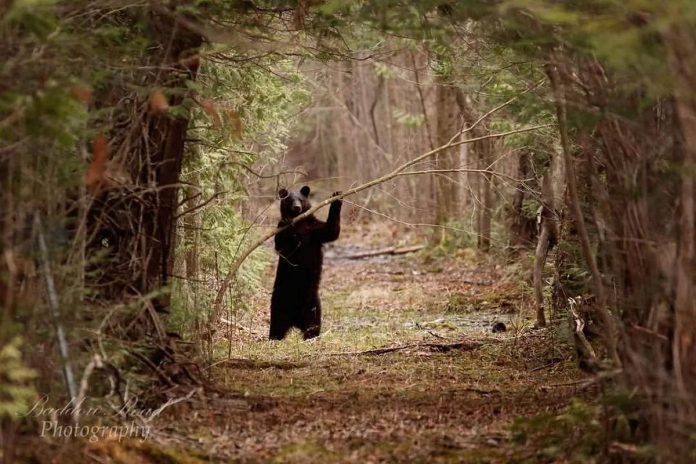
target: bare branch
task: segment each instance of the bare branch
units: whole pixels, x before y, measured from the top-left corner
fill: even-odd
[[[495,171],[488,169],[459,168],[454,168],[452,169],[435,169],[415,171],[411,171],[400,173],[396,176],[418,175],[427,174],[452,173],[479,173],[499,177],[515,183],[523,184],[530,179],[518,179],[500,172]]]
[[[451,138],[448,143],[425,153],[399,166],[390,173],[350,189],[336,196],[329,197],[293,219],[287,226],[274,229],[264,234],[250,245],[241,256],[237,258],[225,277],[218,290],[213,307],[212,320],[217,320],[221,312],[221,305],[226,291],[242,264],[252,252],[270,238],[289,227],[313,214],[317,211],[334,201],[354,194],[390,180],[398,176],[408,168],[447,149],[466,144],[474,143],[481,140],[500,138],[515,134],[533,131],[552,126],[549,124],[537,125],[469,139],[454,141],[461,135],[472,130],[486,117],[501,109],[515,99],[511,99],[491,110],[469,127],[460,131]]]
[[[260,179],[276,178],[282,175],[287,174],[292,174],[296,175],[298,174],[304,177],[307,177],[307,173],[304,171],[296,168],[291,170],[284,171],[280,171],[274,174],[264,174],[258,173],[248,166],[240,162],[234,161],[222,163],[223,166],[229,164],[237,165],[241,167],[248,172]],[[236,150],[235,152],[240,153],[254,154],[255,153]]]
[[[178,219],[199,209],[205,206],[214,200],[221,195],[228,193],[228,191],[219,191],[221,192],[216,192],[209,198],[203,202],[180,213],[174,216],[173,219],[174,220]]]

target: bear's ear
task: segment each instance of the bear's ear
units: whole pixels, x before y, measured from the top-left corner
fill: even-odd
[[[310,191],[310,187],[308,186],[303,186],[300,190],[300,192],[303,196],[308,197],[309,197]]]
[[[278,192],[278,198],[281,199],[282,199],[288,196],[288,192],[285,188],[281,188]]]

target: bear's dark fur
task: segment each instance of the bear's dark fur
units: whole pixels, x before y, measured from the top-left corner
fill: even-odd
[[[279,255],[277,270],[271,302],[271,318],[269,339],[282,340],[293,326],[302,330],[305,340],[319,336],[321,325],[321,307],[318,293],[323,261],[322,244],[338,239],[340,232],[340,216],[342,201],[337,199],[331,203],[327,220],[324,222],[311,215],[279,233],[275,237],[275,248]],[[286,226],[292,219],[311,208],[309,200],[310,187],[304,186],[299,191],[289,191],[283,188],[279,192],[281,217],[278,227]]]

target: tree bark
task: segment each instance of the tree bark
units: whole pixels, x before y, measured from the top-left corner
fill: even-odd
[[[536,187],[536,181],[517,188],[514,194],[509,218],[511,243],[515,247],[529,247],[533,244],[537,234],[537,224],[535,218],[531,218],[525,215],[524,207],[524,203],[528,196],[527,188],[532,188]],[[531,159],[531,155],[528,151],[524,151],[520,154],[518,162],[517,179],[528,179],[532,173]]]
[[[490,251],[493,204],[493,191],[492,187],[493,179],[492,175],[488,174],[483,174],[483,178],[480,184],[481,191],[480,195],[482,199],[482,205],[480,209],[480,226],[478,232],[478,241],[479,249],[485,252]],[[479,165],[479,169],[487,169],[490,164],[491,156],[491,143],[480,144],[478,152]]]
[[[490,247],[492,214],[493,205],[492,184],[493,177],[489,174],[483,172],[473,183],[469,182],[477,198],[473,199],[478,208],[476,216],[477,246],[483,251],[488,251]],[[491,161],[492,145],[490,138],[484,138],[488,131],[487,125],[483,123],[472,128],[471,135],[479,140],[471,144],[472,157],[476,163],[476,169],[486,171]],[[470,126],[478,120],[464,93],[459,90],[456,95],[456,100],[465,121]]]
[[[617,366],[621,365],[617,347],[617,335],[614,321],[606,306],[606,295],[604,287],[594,254],[591,248],[589,237],[584,221],[578,196],[572,155],[567,130],[565,95],[556,64],[550,63],[545,67],[551,83],[554,97],[561,140],[561,146],[565,164],[566,180],[568,191],[569,208],[573,214],[580,239],[583,256],[589,268],[594,286],[594,291],[597,302],[596,312],[603,327],[603,338],[610,357]]]
[[[681,395],[693,398],[696,386],[696,313],[696,295],[694,289],[694,282],[696,277],[694,255],[696,236],[695,232],[696,180],[696,97],[693,90],[696,85],[696,35],[682,24],[670,26],[665,33],[666,46],[668,51],[668,62],[672,73],[677,114],[684,144],[679,197],[679,216],[677,222],[677,254],[674,287],[674,331],[672,337],[672,357],[677,388]],[[694,410],[681,412],[693,416]]]
[[[132,90],[124,87],[111,90],[104,102],[115,99],[111,104],[117,107],[116,114],[131,122],[130,126],[116,128],[109,134],[110,144],[116,157],[129,166],[131,177],[135,185],[129,185],[129,195],[106,191],[95,197],[88,221],[93,239],[90,252],[102,253],[101,237],[108,237],[114,248],[107,267],[102,266],[96,284],[105,289],[106,298],[122,298],[124,294],[148,295],[167,287],[173,266],[179,181],[189,118],[171,115],[166,108],[160,108],[140,99],[124,98],[123,94]],[[143,83],[156,91],[169,109],[182,103],[187,93],[186,81],[195,79],[199,64],[197,53],[202,41],[201,35],[184,27],[170,7],[154,5],[149,22],[153,44],[148,62],[159,69],[155,72],[144,70]],[[166,311],[169,304],[169,295],[165,292],[151,301],[157,311]]]
[[[453,134],[458,131],[459,110],[457,104],[457,89],[446,82],[443,77],[438,76],[436,91],[436,144],[440,146],[446,144]],[[457,184],[450,176],[443,174],[436,177],[436,195],[437,201],[436,224],[443,225],[454,216],[457,194]],[[436,169],[455,169],[459,167],[458,156],[459,149],[449,148],[437,154],[435,158]]]
[[[557,226],[552,181],[552,169],[550,165],[548,170],[544,175],[542,179],[542,204],[539,219],[541,231],[540,232],[535,252],[535,264],[533,274],[533,284],[536,302],[537,326],[542,327],[546,326],[546,320],[544,312],[543,285],[542,281],[544,268],[549,250],[554,246],[557,240],[558,231]]]

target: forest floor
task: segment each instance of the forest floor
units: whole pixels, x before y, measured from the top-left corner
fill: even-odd
[[[267,342],[268,310],[273,271],[269,269],[267,290],[254,298],[255,311],[250,317],[239,317],[228,337],[219,340],[220,359],[209,374],[221,393],[174,404],[153,422],[154,432],[148,441],[119,448],[124,462],[358,462],[540,462],[544,451],[532,442],[524,443],[514,439],[517,418],[559,413],[575,398],[590,394],[568,348],[548,330],[534,330],[529,296],[523,284],[530,272],[497,264],[496,260],[466,249],[453,255],[436,251],[348,260],[349,255],[394,244],[394,232],[364,230],[347,230],[336,244],[327,248],[321,295],[324,313],[321,337],[305,343],[297,332],[280,342]],[[91,448],[98,455],[115,455],[99,442]],[[506,332],[491,333],[494,322],[504,322]]]

